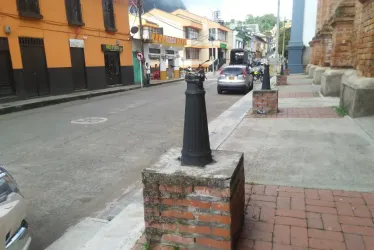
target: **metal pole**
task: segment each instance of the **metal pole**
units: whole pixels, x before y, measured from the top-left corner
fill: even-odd
[[[212,42],[212,60],[213,64],[212,62],[213,75],[214,77],[215,71],[215,65],[214,64],[215,62],[214,58],[215,60],[214,53],[214,49],[213,45],[214,47],[214,43],[212,40],[211,44]]]
[[[143,4],[143,0],[137,0],[138,2],[139,21],[140,38],[141,46],[141,51],[144,57],[144,42],[143,31],[144,33],[142,22]],[[144,67],[144,60],[142,60],[141,62],[140,60],[141,68],[141,72],[142,76],[141,78],[142,88],[143,86]]]
[[[139,59],[140,69],[141,69],[140,72],[141,88],[143,88],[143,72],[142,67],[142,63]]]
[[[277,35],[276,52],[276,61],[277,59],[276,68],[276,72],[278,72],[279,62],[279,47],[280,31],[280,0],[278,0],[278,6],[277,23]]]
[[[186,75],[187,89],[185,92],[186,98],[184,127],[183,146],[181,160],[182,165],[196,166],[203,167],[213,161],[210,147],[209,132],[208,127],[206,106],[205,97],[205,90],[203,86],[205,78],[205,73],[201,70],[197,72],[188,72]]]

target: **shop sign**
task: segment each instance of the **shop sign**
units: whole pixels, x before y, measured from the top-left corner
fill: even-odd
[[[74,39],[69,39],[69,41],[70,47],[75,48],[84,48],[84,40]]]
[[[220,48],[225,49],[227,48],[227,44],[223,43],[220,43]]]
[[[111,51],[122,52],[123,50],[123,46],[113,45],[103,45],[105,44],[101,45],[102,49],[102,51]]]

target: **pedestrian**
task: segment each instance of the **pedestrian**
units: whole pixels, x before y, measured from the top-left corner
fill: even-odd
[[[151,72],[151,68],[149,64],[148,63],[147,61],[146,64],[146,81],[147,79],[146,85],[147,87],[150,86]]]

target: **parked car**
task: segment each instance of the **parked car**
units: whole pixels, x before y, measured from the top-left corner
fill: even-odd
[[[29,233],[29,229],[26,217],[26,202],[20,191],[16,182],[10,174],[4,167],[0,165],[0,243],[1,245],[0,250],[4,249],[9,250],[28,250],[31,242],[31,238]]]
[[[240,91],[244,93],[248,93],[249,91],[253,89],[253,75],[248,71],[250,71],[248,67],[244,65],[232,65],[225,67],[220,73],[220,75],[218,79],[217,90],[218,94],[222,94],[223,91]]]

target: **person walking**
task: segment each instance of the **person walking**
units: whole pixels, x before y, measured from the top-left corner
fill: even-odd
[[[147,61],[146,63],[146,81],[147,79],[146,83],[146,87],[149,87],[150,86],[151,72],[151,68],[149,64],[148,63]]]

